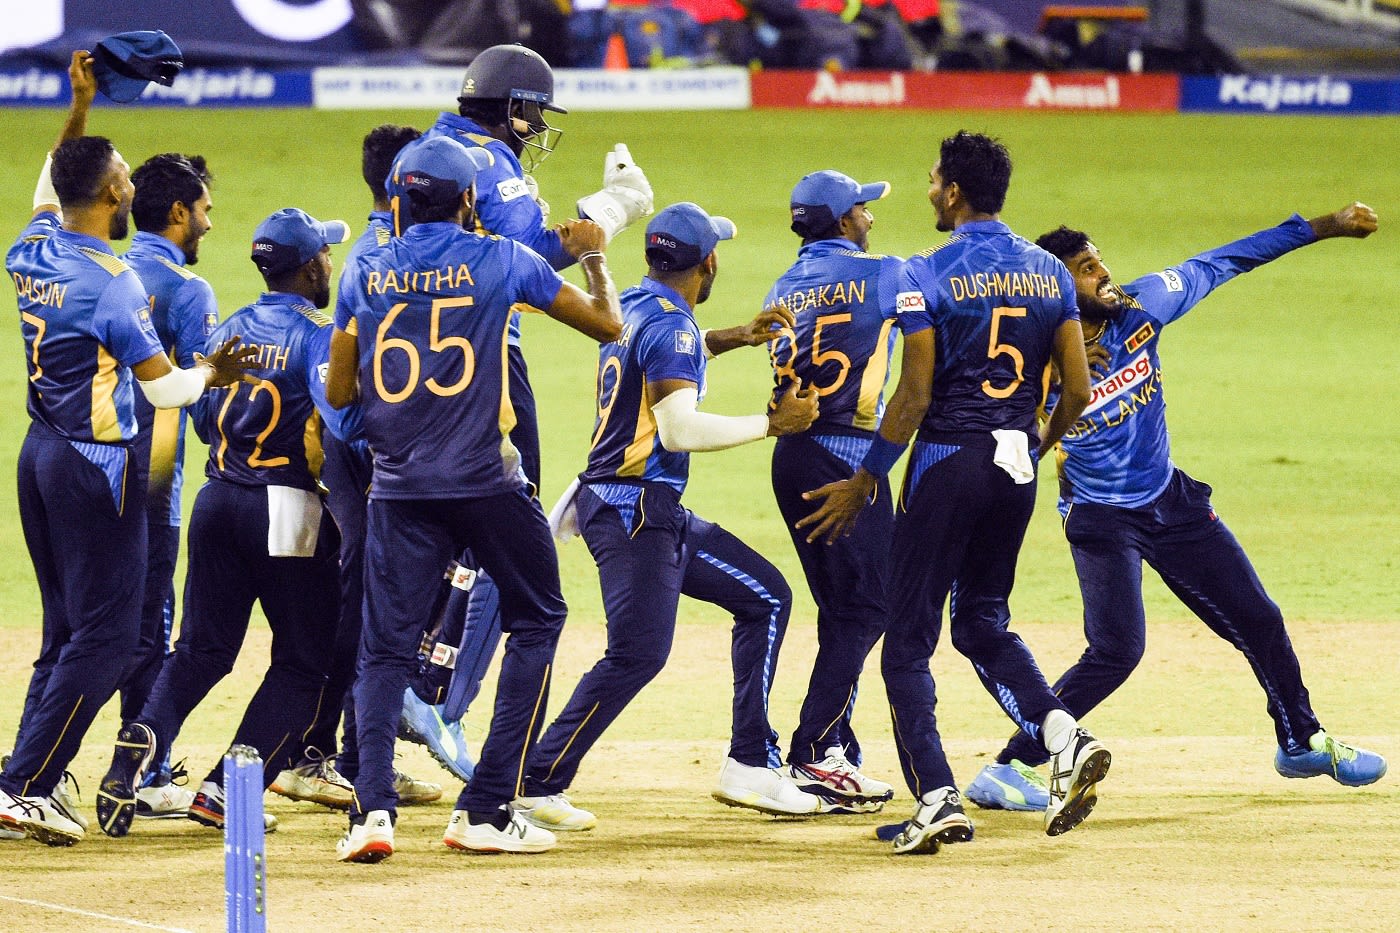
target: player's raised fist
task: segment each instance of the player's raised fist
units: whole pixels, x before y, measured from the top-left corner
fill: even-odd
[[[575,259],[588,252],[603,252],[609,239],[601,226],[589,219],[574,219],[566,222],[558,227],[562,245]]]
[[[1313,219],[1309,222],[1318,238],[1323,239],[1335,237],[1365,238],[1378,229],[1378,218],[1376,212],[1364,203],[1356,201],[1332,214]]]

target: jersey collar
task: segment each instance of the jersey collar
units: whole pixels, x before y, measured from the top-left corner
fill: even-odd
[[[446,112],[441,112],[437,121],[439,125],[444,125],[458,131],[481,135],[490,135],[483,127],[474,121],[457,114]]]
[[[980,221],[964,223],[954,231],[954,236],[977,235],[1009,235],[1013,232],[1003,221]]]
[[[297,294],[282,292],[264,292],[260,297],[257,304],[265,306],[273,305],[282,306],[297,311],[316,311],[309,299]]]
[[[134,250],[139,247],[162,255],[174,263],[183,267],[186,263],[186,258],[183,250],[162,235],[138,230],[133,236],[130,249]]]
[[[799,250],[798,258],[805,258],[823,255],[839,251],[858,252],[864,252],[859,246],[852,241],[840,237],[826,239],[802,245]]]
[[[637,287],[642,290],[650,292],[667,300],[686,311],[690,316],[694,317],[694,312],[685,298],[669,286],[648,277],[644,277]]]

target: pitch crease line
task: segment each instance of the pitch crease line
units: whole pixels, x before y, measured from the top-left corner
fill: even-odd
[[[168,927],[132,919],[30,899],[0,894],[0,900],[4,900],[51,910],[66,912],[92,918],[113,921],[131,926],[162,931],[169,933],[193,933],[193,931],[182,928]]]

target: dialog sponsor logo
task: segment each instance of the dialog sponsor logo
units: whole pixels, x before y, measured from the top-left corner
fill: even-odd
[[[1095,109],[1118,109],[1121,103],[1120,86],[1117,77],[1109,75],[1100,80],[1067,80],[1062,78],[1052,79],[1047,74],[1037,73],[1030,76],[1030,84],[1023,102],[1027,108]]]
[[[1324,76],[1308,79],[1286,79],[1279,74],[1267,79],[1239,75],[1221,77],[1219,88],[1219,103],[1257,107],[1269,112],[1277,111],[1280,106],[1299,107],[1346,108],[1352,103],[1353,89],[1349,82]]]
[[[811,91],[807,94],[807,104],[813,104],[886,106],[903,104],[906,100],[905,78],[901,73],[891,73],[885,80],[844,79],[830,72],[817,72]]]
[[[1136,387],[1146,383],[1153,372],[1148,353],[1144,351],[1117,371],[1092,386],[1090,400],[1080,417],[1087,415],[1120,396],[1130,392]]]

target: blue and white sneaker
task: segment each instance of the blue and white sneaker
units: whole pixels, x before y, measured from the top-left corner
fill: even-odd
[[[469,782],[474,774],[475,762],[468,752],[460,721],[446,722],[441,715],[442,707],[424,702],[409,686],[405,690],[398,734],[399,738],[425,746],[435,760],[462,781]]]
[[[1035,769],[1014,758],[1010,764],[993,763],[984,767],[963,793],[966,798],[982,809],[1044,812],[1049,802],[1049,792],[1044,780]]]
[[[1387,762],[1382,756],[1367,750],[1347,745],[1324,732],[1318,732],[1310,738],[1310,751],[1289,755],[1282,747],[1277,750],[1274,763],[1277,773],[1287,778],[1304,778],[1327,775],[1345,786],[1362,786],[1374,783],[1387,773]]]

